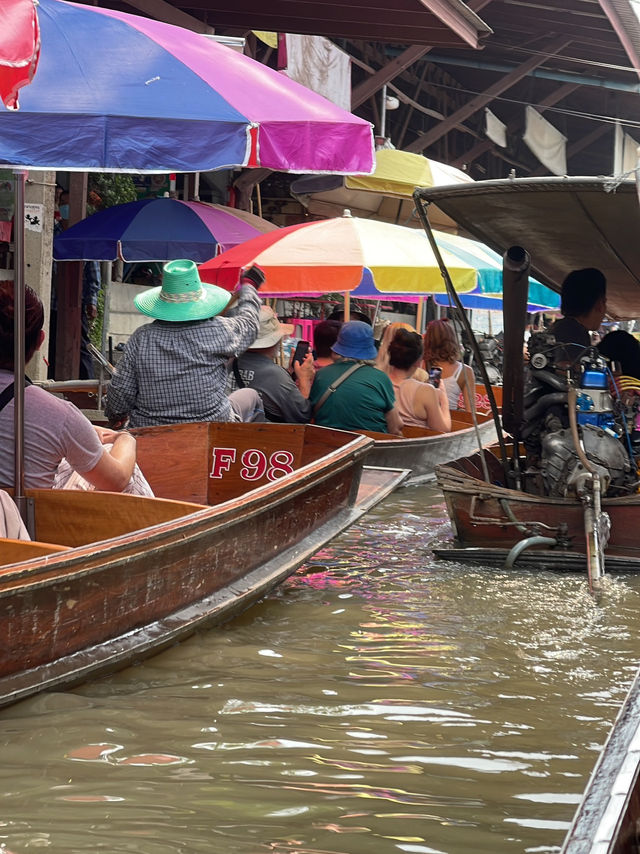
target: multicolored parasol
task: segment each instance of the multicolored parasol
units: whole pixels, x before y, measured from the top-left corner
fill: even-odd
[[[266,273],[265,290],[272,294],[286,293],[348,292],[357,288],[367,270],[379,291],[426,293],[444,292],[445,285],[425,232],[381,222],[344,216],[332,219],[294,225],[253,239],[208,261],[200,267],[201,279],[231,289],[236,285],[241,269],[257,263]],[[476,286],[477,275],[474,267],[444,250],[445,260],[455,287],[462,293],[472,290]]]
[[[277,226],[247,212],[225,206],[163,198],[150,198],[114,206],[98,212],[68,228],[54,239],[54,260],[114,260],[120,258],[126,262],[159,261],[186,258],[201,263],[217,253],[234,247],[260,234],[277,230]]]
[[[30,86],[23,91],[19,112],[0,111],[0,165],[62,170],[175,171],[200,171],[241,166],[258,166],[281,171],[368,173],[373,169],[373,138],[371,125],[281,74],[198,33],[153,20],[106,9],[54,0],[37,0],[42,44],[39,68]],[[0,61],[11,60],[13,53],[5,54],[0,42]]]

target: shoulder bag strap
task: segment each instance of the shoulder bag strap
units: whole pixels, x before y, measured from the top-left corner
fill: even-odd
[[[0,412],[10,403],[14,396],[15,392],[15,382],[11,382],[0,394]],[[25,384],[25,387],[32,384],[31,380],[25,376],[24,380]]]
[[[356,362],[337,378],[327,389],[314,406],[314,416],[319,411],[329,397],[329,396],[333,394],[337,388],[341,384],[358,369],[364,365],[364,362]]]
[[[15,391],[15,385],[12,381],[0,394],[0,411],[2,411],[10,402],[13,399]]]

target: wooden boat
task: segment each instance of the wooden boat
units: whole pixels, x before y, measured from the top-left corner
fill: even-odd
[[[640,672],[638,671],[595,766],[562,848],[561,854],[637,854],[640,848]]]
[[[417,483],[434,478],[437,463],[474,453],[480,447],[494,442],[496,438],[495,422],[490,415],[480,413],[476,416],[478,428],[476,432],[471,413],[460,410],[452,413],[452,432],[443,433],[423,428],[408,426],[403,428],[404,438],[399,438],[386,434],[367,431],[363,434],[373,438],[376,442],[367,457],[367,463],[373,466],[383,466],[407,469],[411,472],[406,483]]]
[[[0,540],[0,618],[3,641],[0,662],[0,706],[46,689],[77,683],[106,670],[116,669],[167,646],[202,626],[227,619],[263,595],[384,496],[404,477],[405,473],[362,468],[373,440],[359,435],[312,426],[199,423],[141,429],[138,433],[138,462],[158,498],[147,498],[111,493],[47,490],[26,491],[35,504],[35,541]]]
[[[515,246],[523,256],[530,252],[532,275],[558,292],[568,271],[589,266],[600,268],[607,278],[607,311],[611,318],[622,319],[640,317],[640,243],[636,238],[640,223],[637,189],[634,181],[597,178],[544,178],[478,182],[462,187],[432,188],[416,191],[416,203],[436,203],[459,223],[468,233],[502,253]],[[601,562],[601,549],[595,546],[600,535],[597,524],[588,525],[586,505],[577,500],[528,494],[519,486],[516,463],[524,467],[520,453],[500,464],[492,453],[483,453],[488,473],[484,472],[481,455],[464,456],[436,468],[437,481],[443,490],[454,532],[456,548],[435,550],[440,557],[513,566],[516,561],[559,569],[592,569]],[[640,510],[639,494],[602,500],[602,509],[610,516],[611,530],[606,550],[606,568],[636,571],[640,566],[640,549],[635,528]],[[511,322],[505,325],[505,388],[505,399],[513,406],[514,380],[507,377],[507,369],[522,382],[521,353],[525,317],[505,311],[509,288],[504,287],[505,315]],[[507,338],[510,333],[513,357],[510,368],[507,359]]]
[[[489,483],[485,479],[480,454],[476,453],[436,467],[436,480],[444,495],[454,535],[454,546],[434,549],[436,556],[457,561],[492,564],[525,565],[560,570],[585,571],[587,556],[583,505],[577,500],[533,495],[508,487],[495,447],[483,452],[490,478]],[[640,541],[635,527],[640,516],[640,494],[616,498],[604,499],[601,505],[611,519],[611,530],[606,552],[606,571],[640,571]],[[522,551],[513,551],[526,540],[532,540]]]
[[[399,439],[388,434],[364,431],[362,433],[373,438],[375,443],[372,447],[367,458],[367,465],[406,469],[411,471],[406,482],[417,483],[434,477],[436,463],[454,459],[459,456],[473,453],[480,446],[484,446],[494,441],[496,437],[495,424],[488,414],[490,408],[486,389],[483,384],[476,383],[476,393],[477,421],[480,432],[477,436],[470,412],[459,410],[452,413],[452,431],[446,434],[418,427],[404,427],[404,438]],[[99,406],[101,395],[97,380],[73,380],[69,381],[47,381],[39,383],[43,388],[72,402],[94,423],[107,423]],[[502,402],[501,387],[493,385],[492,390],[498,407]],[[465,405],[462,399],[460,405]]]

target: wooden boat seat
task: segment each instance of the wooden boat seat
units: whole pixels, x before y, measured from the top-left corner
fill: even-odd
[[[39,489],[26,491],[27,498],[34,498],[35,518],[35,534],[39,543],[55,550],[85,545],[172,520],[206,508],[206,505],[163,499],[151,499],[143,497],[109,492]],[[0,558],[5,563],[3,553]]]
[[[6,539],[0,539],[0,559],[1,565],[11,564],[30,559],[58,553],[68,551],[70,547],[65,545],[61,545],[37,541]]]

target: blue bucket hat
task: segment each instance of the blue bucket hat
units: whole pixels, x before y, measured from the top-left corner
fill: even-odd
[[[377,350],[374,342],[372,326],[362,321],[348,321],[341,326],[337,339],[331,349],[339,355],[347,358],[361,360],[371,360],[376,358]]]

